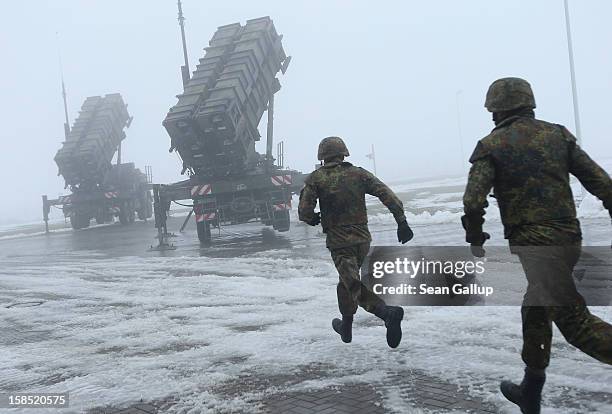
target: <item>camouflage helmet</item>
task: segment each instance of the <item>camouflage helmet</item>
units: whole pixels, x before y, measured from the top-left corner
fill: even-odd
[[[349,152],[343,140],[340,137],[332,136],[323,139],[320,143],[318,149],[318,160],[323,160],[328,159],[335,156],[349,156]]]
[[[486,97],[485,106],[489,112],[501,112],[514,110],[520,108],[535,108],[536,106],[534,95],[530,85],[525,79],[509,77],[496,80],[489,87]]]

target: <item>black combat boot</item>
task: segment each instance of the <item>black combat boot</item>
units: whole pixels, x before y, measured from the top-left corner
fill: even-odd
[[[349,344],[352,340],[352,329],[353,315],[342,315],[342,320],[335,318],[332,321],[332,326],[335,332],[340,334],[342,341]]]
[[[503,395],[510,401],[519,406],[523,414],[540,414],[541,394],[546,378],[544,370],[537,370],[526,367],[525,374],[520,386],[508,381],[502,381],[500,388]]]
[[[403,307],[395,306],[377,305],[373,313],[384,321],[387,329],[386,338],[389,347],[396,348],[399,344],[402,338],[401,323],[404,313]]]

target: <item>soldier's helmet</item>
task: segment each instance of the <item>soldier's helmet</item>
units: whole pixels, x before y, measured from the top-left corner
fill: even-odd
[[[530,84],[526,80],[519,78],[509,77],[496,80],[489,87],[486,97],[485,106],[489,112],[500,112],[509,111],[521,108],[536,108],[535,98]]]
[[[318,160],[323,160],[328,159],[335,156],[348,156],[350,155],[347,147],[343,140],[340,137],[332,136],[323,139],[320,143],[318,149]]]

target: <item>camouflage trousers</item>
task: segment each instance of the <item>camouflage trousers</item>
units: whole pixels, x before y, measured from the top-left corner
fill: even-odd
[[[378,304],[386,304],[360,281],[360,269],[369,250],[369,243],[363,243],[346,247],[330,249],[331,255],[339,275],[339,282],[337,285],[337,295],[339,310],[342,315],[352,315],[356,313],[358,305],[372,313]]]
[[[553,321],[568,342],[590,356],[604,363],[612,364],[612,326],[589,312],[584,299],[577,290],[573,278],[573,270],[580,256],[581,249],[580,245],[555,247],[540,247],[512,248],[518,255],[528,280],[528,288],[524,297],[522,309],[523,339],[522,359],[528,367],[536,369],[545,369],[549,363],[551,350],[552,330]]]

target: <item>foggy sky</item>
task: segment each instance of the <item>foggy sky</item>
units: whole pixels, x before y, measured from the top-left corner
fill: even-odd
[[[285,51],[293,58],[287,74],[280,77],[282,88],[275,100],[275,138],[285,140],[285,161],[289,166],[308,172],[316,162],[316,147],[321,138],[330,135],[344,136],[352,154],[349,160],[371,170],[371,163],[365,156],[374,142],[379,176],[387,180],[468,172],[467,160],[477,140],[488,134],[493,125],[483,106],[486,89],[495,78],[518,75],[531,81],[536,97],[538,118],[574,127],[562,0],[487,1],[325,1],[183,0],[189,56],[192,71],[217,26],[269,15],[283,38]],[[86,96],[121,92],[134,119],[123,145],[123,161],[134,161],[139,168],[151,164],[155,183],[178,182],[181,166],[176,154],[168,154],[169,138],[161,123],[170,107],[176,103],[175,95],[182,91],[180,73],[182,58],[175,0],[56,0],[52,1],[4,2],[0,19],[2,150],[0,154],[0,181],[2,188],[0,223],[41,220],[41,195],[68,194],[53,159],[63,140],[63,119],[56,31],[59,35],[71,124]],[[612,56],[610,52],[612,4],[609,0],[570,0],[584,146],[596,160],[612,156],[610,137],[610,97],[612,93]],[[265,115],[259,130],[265,138]],[[265,153],[263,139],[257,149]]]

